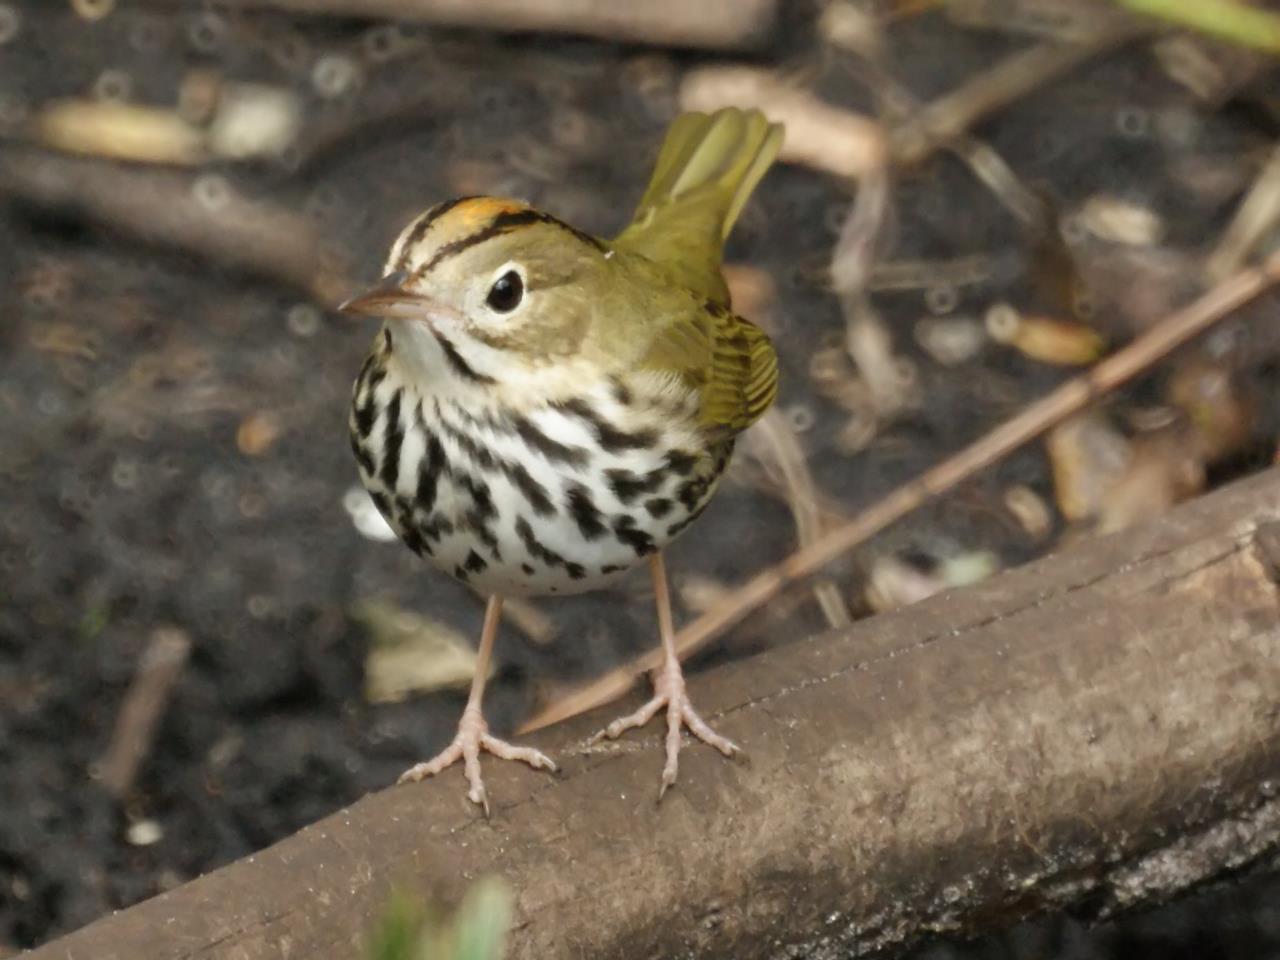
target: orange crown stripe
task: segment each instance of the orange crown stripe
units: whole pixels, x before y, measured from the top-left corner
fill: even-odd
[[[526,204],[504,198],[478,197],[459,204],[442,218],[446,223],[444,229],[449,232],[463,233],[487,223],[503,214],[519,212],[528,209]]]

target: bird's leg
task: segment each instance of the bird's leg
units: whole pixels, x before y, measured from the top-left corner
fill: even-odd
[[[482,711],[482,700],[492,652],[501,616],[502,596],[493,594],[487,603],[480,645],[469,697],[460,720],[455,738],[447,748],[430,760],[417,764],[400,776],[398,783],[418,781],[441,772],[461,758],[464,764],[464,772],[470,787],[468,794],[470,800],[481,805],[487,818],[490,811],[480,771],[479,754],[482,749],[502,759],[522,761],[537,769],[556,770],[555,764],[541,752],[533,748],[515,746],[490,735]]]
[[[592,743],[604,738],[614,739],[627,730],[643,726],[665,706],[667,711],[666,760],[662,774],[658,800],[677,779],[682,726],[686,726],[698,738],[717,749],[726,756],[732,756],[740,750],[733,742],[718,734],[699,716],[690,703],[677,653],[668,585],[662,553],[651,554],[650,566],[654,587],[663,652],[662,664],[653,672],[654,697],[633,713],[615,720],[592,738]]]

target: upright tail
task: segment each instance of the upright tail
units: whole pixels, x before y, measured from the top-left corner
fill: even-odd
[[[630,225],[614,240],[618,247],[641,253],[671,270],[675,278],[699,292],[722,301],[726,299],[720,268],[723,244],[750,195],[777,156],[783,140],[783,126],[769,122],[760,111],[725,108],[712,114],[686,113],[677,117],[670,127],[656,161],[654,172]]]

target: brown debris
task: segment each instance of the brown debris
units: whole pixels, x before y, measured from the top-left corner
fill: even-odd
[[[1129,440],[1100,413],[1095,412],[1071,419],[1046,436],[1046,446],[1053,469],[1057,499],[1065,519],[1075,523],[1091,522],[1090,531],[1101,534],[1119,530],[1161,516],[1176,504],[1198,493],[1204,486],[1204,463],[1188,440],[1186,429],[1177,421]]]
[[[989,308],[985,316],[985,328],[994,341],[1012,347],[1033,360],[1058,366],[1083,366],[1095,361],[1104,353],[1104,342],[1097,332],[1084,324],[1042,316],[1022,314],[1009,304],[999,303]]]
[[[1225,360],[1200,352],[1182,359],[1171,372],[1165,386],[1165,397],[1170,404],[1184,412],[1189,422],[1192,450],[1208,464],[1213,464],[1242,451],[1253,437],[1259,414],[1256,396],[1242,385],[1240,378]]]
[[[258,457],[267,453],[279,438],[282,432],[282,426],[277,415],[270,412],[260,411],[252,414],[241,421],[236,434],[236,444],[241,453],[251,457]]]

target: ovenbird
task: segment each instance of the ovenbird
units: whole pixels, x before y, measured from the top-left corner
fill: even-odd
[[[667,132],[653,175],[631,223],[613,240],[599,239],[518,201],[471,196],[440,203],[413,219],[393,244],[381,283],[342,305],[342,310],[386,321],[355,382],[349,428],[359,472],[376,505],[405,544],[436,567],[489,596],[475,676],[455,740],[440,755],[405,772],[400,782],[430,777],[462,758],[471,800],[488,808],[478,760],[481,750],[550,770],[555,764],[540,752],[490,736],[480,706],[504,595],[574,593],[610,584],[646,557],[654,577],[665,663],[654,673],[654,699],[601,732],[611,738],[667,709],[666,759],[659,796],[676,778],[682,726],[729,756],[738,749],[704,723],[689,703],[678,659],[661,550],[704,510],[729,460],[736,435],[763,414],[776,393],[776,356],[766,334],[732,312],[720,266],[724,240],[746,201],[778,153],[783,131],[757,111],[727,110],[679,115]]]

